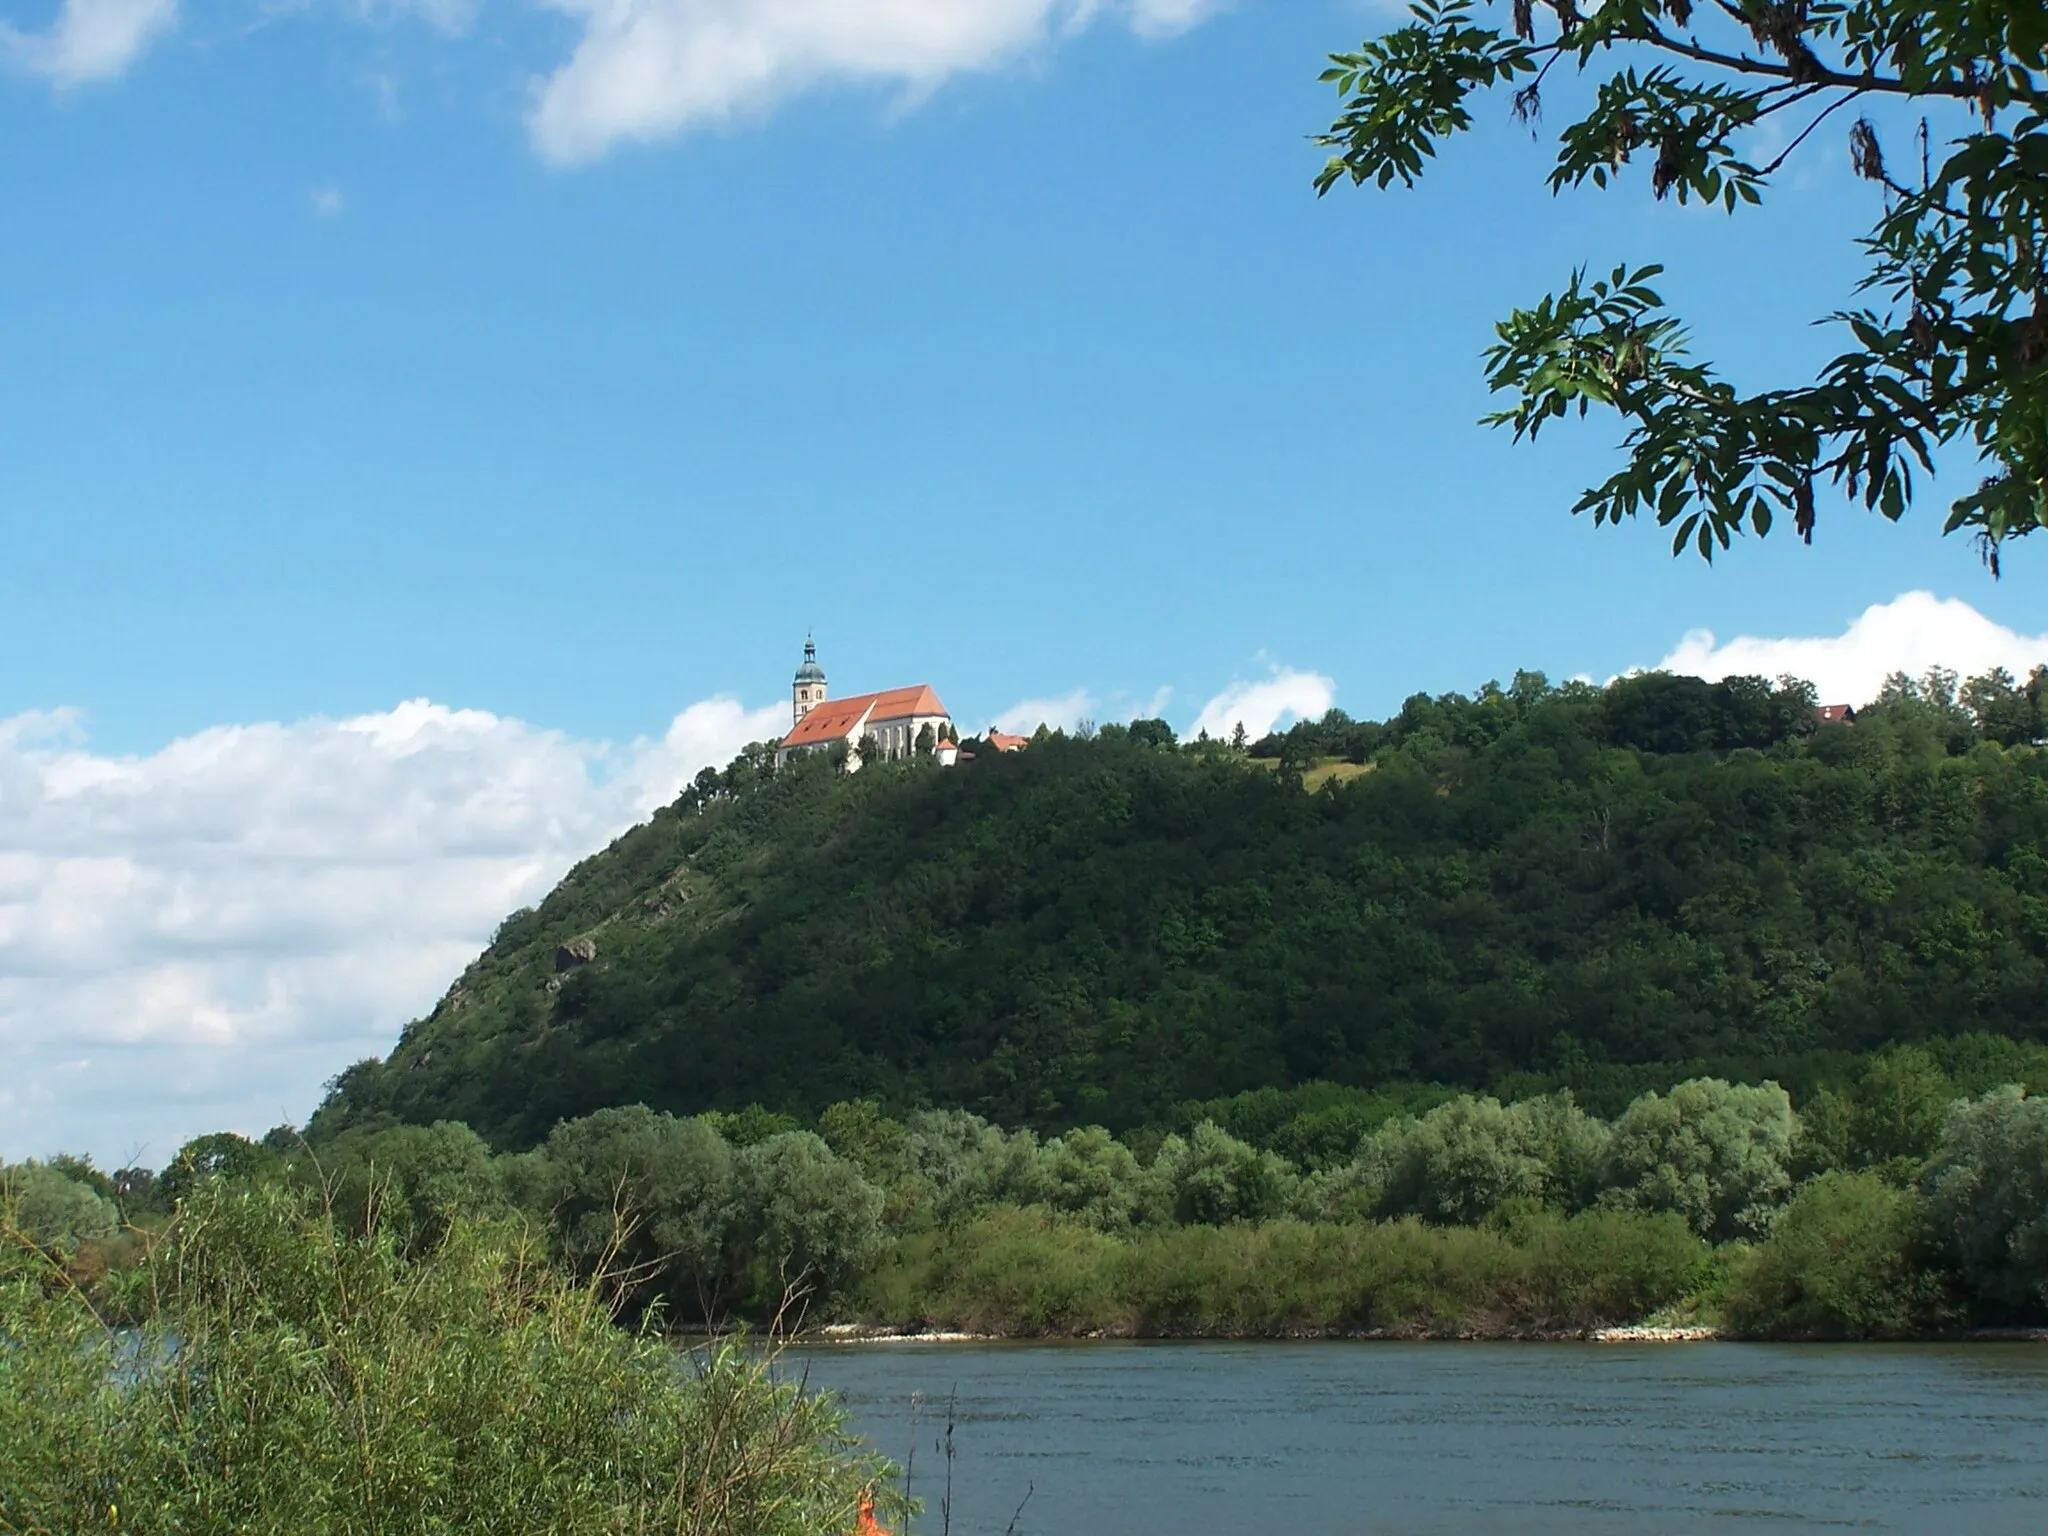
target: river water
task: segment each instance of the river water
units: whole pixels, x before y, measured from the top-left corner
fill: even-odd
[[[861,1433],[901,1463],[916,1448],[911,1490],[927,1502],[917,1533],[940,1533],[945,1457],[938,1447],[953,1403],[952,1534],[1001,1536],[1014,1517],[1017,1536],[1191,1536],[1224,1531],[1306,1536],[1400,1533],[1871,1531],[1971,1536],[2048,1532],[2048,1345],[1844,1346],[1314,1343],[880,1344],[818,1347],[783,1362],[841,1396]]]

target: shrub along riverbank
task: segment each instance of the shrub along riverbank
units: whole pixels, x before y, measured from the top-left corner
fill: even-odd
[[[304,1192],[221,1181],[191,1193],[130,1275],[139,1324],[117,1330],[47,1249],[0,1224],[0,1532],[388,1536],[399,1531],[615,1536],[659,1530],[703,1536],[809,1536],[853,1530],[860,1495],[889,1472],[849,1441],[836,1408],[777,1379],[759,1351],[717,1347],[679,1362],[665,1342],[617,1327],[598,1287],[573,1283],[514,1225],[451,1224],[424,1257],[407,1258],[388,1232],[352,1238]]]
[[[1432,1228],[1415,1220],[1316,1226],[1291,1219],[1252,1225],[1176,1227],[1119,1239],[1033,1211],[1005,1210],[959,1229],[907,1237],[857,1294],[859,1310],[872,1318],[1012,1336],[1089,1335],[1273,1337],[1318,1334],[1497,1337],[1582,1332],[1682,1303],[1713,1276],[1712,1250],[1675,1216],[1590,1212],[1568,1217],[1535,1208],[1487,1228]]]
[[[1191,1106],[1179,1127],[1116,1137],[1086,1126],[1044,1139],[953,1110],[889,1117],[870,1101],[831,1106],[811,1128],[762,1111],[684,1118],[626,1107],[562,1123],[534,1150],[499,1156],[460,1124],[352,1132],[320,1144],[202,1137],[155,1180],[61,1159],[0,1172],[16,1221],[109,1308],[145,1311],[146,1230],[182,1202],[219,1187],[289,1190],[320,1201],[341,1230],[378,1230],[400,1258],[433,1253],[463,1221],[512,1223],[576,1275],[613,1272],[625,1313],[669,1327],[800,1319],[1019,1334],[1275,1335],[1324,1332],[1511,1335],[1595,1329],[1661,1316],[1709,1321],[1754,1337],[1903,1337],[2048,1318],[2048,1101],[2001,1077],[2041,1081],[2042,1051],[1983,1036],[1954,1042],[1947,1060],[1915,1046],[1877,1052],[1796,1108],[1784,1088],[1699,1079],[1639,1096],[1611,1120],[1586,1113],[1566,1091],[1511,1102],[1423,1087],[1370,1093],[1321,1086]]]

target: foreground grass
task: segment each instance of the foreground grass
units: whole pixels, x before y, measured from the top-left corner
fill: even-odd
[[[1715,1253],[1675,1216],[1590,1212],[1570,1217],[1536,1210],[1486,1228],[1434,1228],[1415,1221],[1349,1225],[1313,1225],[1290,1221],[1220,1227],[1178,1227],[1120,1240],[1035,1210],[1006,1210],[954,1230],[908,1236],[866,1281],[857,1299],[858,1310],[873,1321],[1014,1335],[1077,1335],[1277,1337],[1325,1332],[1378,1332],[1411,1336],[1572,1332],[1636,1321],[1695,1296],[1715,1279]]]
[[[0,1533],[310,1533],[564,1533],[593,1536],[659,1531],[708,1536],[816,1536],[853,1530],[859,1498],[887,1469],[855,1447],[833,1405],[774,1379],[761,1352],[722,1346],[680,1365],[672,1348],[617,1327],[596,1288],[574,1285],[510,1230],[458,1225],[430,1256],[408,1262],[381,1238],[349,1239],[309,1200],[280,1191],[225,1188],[188,1203],[134,1278],[143,1327],[116,1331],[51,1256],[0,1224]]]

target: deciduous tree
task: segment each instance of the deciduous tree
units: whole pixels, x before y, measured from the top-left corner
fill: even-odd
[[[1658,265],[1571,274],[1563,288],[1502,321],[1487,360],[1488,383],[1512,402],[1487,420],[1527,437],[1564,415],[1611,408],[1627,423],[1626,463],[1576,504],[1601,524],[1648,513],[1708,559],[1744,528],[1762,536],[1784,517],[1810,542],[1823,489],[1831,484],[1891,520],[1903,515],[1943,445],[1968,444],[1990,469],[1980,486],[1953,502],[1946,527],[1973,532],[1994,572],[2003,540],[2036,530],[2048,516],[2048,8],[2020,0],[1499,0],[1502,27],[1482,24],[1475,0],[1418,0],[1410,22],[1333,59],[1325,77],[1345,99],[1322,143],[1334,150],[1316,185],[1413,183],[1443,141],[1472,127],[1475,94],[1510,91],[1516,116],[1535,124],[1549,77],[1561,69],[1600,75],[1587,111],[1559,132],[1551,188],[1607,187],[1644,165],[1651,195],[1737,208],[1759,202],[1788,160],[1819,132],[1843,135],[1851,165],[1882,206],[1868,237],[1863,303],[1832,315],[1848,345],[1814,380],[1744,393],[1692,354],[1689,331],[1657,293]],[[1901,104],[1919,120],[1918,143],[1906,142],[1881,104]],[[1936,114],[1954,136],[1937,148],[1929,140]]]

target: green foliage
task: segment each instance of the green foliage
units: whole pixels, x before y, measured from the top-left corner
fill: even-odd
[[[1602,689],[1519,674],[1508,687],[1412,699],[1388,722],[1306,721],[1278,740],[1299,762],[1371,738],[1370,771],[1313,792],[1223,750],[1056,738],[944,774],[881,772],[842,777],[811,761],[773,775],[739,762],[582,865],[531,915],[515,916],[430,1017],[408,1028],[390,1059],[344,1073],[308,1135],[459,1118],[501,1150],[535,1145],[559,1122],[636,1099],[676,1115],[714,1111],[735,1146],[806,1125],[833,1102],[868,1097],[892,1117],[926,1105],[969,1110],[1008,1127],[1190,1130],[1203,1120],[1310,1169],[1339,1167],[1389,1114],[1423,1112],[1460,1087],[1525,1098],[1569,1086],[1583,1107],[1611,1117],[1642,1092],[1703,1075],[1847,1091],[1854,1057],[1892,1040],[1921,1044],[1949,1071],[1948,1045],[1973,1034],[2038,1054],[2048,954],[2048,753],[1998,743],[2000,690],[1937,676],[1896,686],[1849,725],[1817,727],[1805,685],[1638,676]],[[561,975],[557,947],[594,934],[598,958]]]
[[[1789,1097],[1776,1083],[1740,1087],[1714,1078],[1679,1084],[1667,1096],[1651,1092],[1634,1103],[1614,1125],[1603,1160],[1604,1202],[1618,1209],[1675,1211],[1703,1236],[1723,1240],[1768,1229],[1773,1208],[1791,1188],[1790,1165],[1794,1120]]]
[[[2030,1096],[2014,1085],[1953,1105],[1923,1182],[1929,1217],[1971,1289],[1999,1308],[2038,1311],[2048,1300],[2048,1099]]]
[[[868,1284],[862,1299],[873,1314],[894,1320],[1009,1333],[1271,1336],[1308,1332],[1438,1333],[1579,1330],[1639,1317],[1687,1296],[1705,1274],[1707,1247],[1674,1217],[1591,1212],[1570,1218],[1535,1212],[1516,1225],[1500,1229],[1432,1228],[1413,1222],[1339,1226],[1279,1222],[1155,1229],[1122,1240],[1041,1212],[995,1212],[962,1231],[906,1238]]]
[[[1156,1156],[1153,1170],[1177,1222],[1222,1225],[1234,1222],[1259,1222],[1282,1215],[1293,1205],[1299,1179],[1293,1167],[1276,1154],[1254,1148],[1206,1121],[1185,1137],[1167,1136]]]
[[[272,1174],[280,1168],[281,1160],[276,1152],[235,1133],[221,1132],[199,1136],[182,1147],[157,1181],[167,1199],[174,1202],[184,1200],[215,1179],[241,1183]]]
[[[1186,1132],[1207,1121],[1254,1145],[1280,1154],[1306,1169],[1317,1169],[1349,1163],[1366,1137],[1397,1116],[1425,1111],[1456,1096],[1455,1090],[1438,1085],[1391,1084],[1379,1089],[1362,1089],[1324,1082],[1313,1082],[1286,1089],[1269,1087],[1181,1106],[1173,1118],[1176,1128]]]
[[[317,1178],[346,1230],[383,1229],[409,1255],[433,1250],[460,1217],[487,1219],[510,1213],[501,1175],[486,1144],[464,1124],[439,1121],[431,1127],[403,1126],[345,1135],[326,1148],[303,1170]]]
[[[740,1150],[733,1164],[739,1224],[751,1251],[757,1295],[767,1283],[787,1295],[831,1295],[873,1258],[883,1242],[883,1194],[813,1134],[789,1131]]]
[[[1805,1183],[1773,1223],[1769,1239],[1738,1269],[1724,1302],[1727,1321],[1738,1332],[1760,1336],[1859,1338],[1907,1336],[1937,1322],[1943,1291],[1926,1258],[1919,1209],[1913,1196],[1871,1173],[1831,1172]]]
[[[1109,1233],[1126,1232],[1146,1218],[1157,1188],[1128,1148],[1100,1127],[1084,1127],[1048,1141],[1035,1156],[1021,1190],[1027,1200],[1075,1217],[1094,1229]]]
[[[1491,1097],[1455,1099],[1417,1120],[1394,1122],[1376,1136],[1364,1160],[1380,1165],[1381,1207],[1389,1215],[1414,1215],[1436,1223],[1476,1224],[1507,1201],[1543,1201],[1551,1177],[1531,1114],[1523,1105],[1504,1106]]]
[[[1822,480],[1891,520],[1902,516],[1938,447],[1963,440],[1994,467],[1978,490],[1954,502],[1947,528],[1973,530],[1995,570],[1999,544],[2048,518],[2048,288],[2048,25],[2038,4],[1979,0],[1845,0],[1831,4],[1610,0],[1598,7],[1505,0],[1508,29],[1476,25],[1473,0],[1421,0],[1407,23],[1333,61],[1323,77],[1346,99],[1322,143],[1335,151],[1315,185],[1412,183],[1442,141],[1471,127],[1473,94],[1511,86],[1517,119],[1538,122],[1544,81],[1556,65],[1604,72],[1581,116],[1560,130],[1551,189],[1618,184],[1632,165],[1648,161],[1650,192],[1735,209],[1758,202],[1799,145],[1831,119],[1846,132],[1849,163],[1882,199],[1861,287],[1877,304],[1832,315],[1851,343],[1812,383],[1745,395],[1689,355],[1687,331],[1650,284],[1660,267],[1618,268],[1601,281],[1574,272],[1563,290],[1502,321],[1487,361],[1489,385],[1515,402],[1487,419],[1532,438],[1545,423],[1596,406],[1617,411],[1629,425],[1626,465],[1577,504],[1603,523],[1647,512],[1707,558],[1746,528],[1762,536],[1784,515],[1810,541]],[[1887,97],[1963,128],[1936,162],[1924,138],[1918,175],[1888,163],[1880,132]],[[1756,160],[1778,134],[1786,146],[1761,165]],[[1878,117],[1835,118],[1854,103]]]
[[[1381,1122],[1348,1160],[1308,1170],[1211,1122],[1124,1139],[1090,1126],[1042,1142],[960,1111],[921,1111],[897,1121],[870,1099],[832,1105],[819,1117],[824,1136],[786,1131],[735,1150],[708,1117],[683,1120],[636,1105],[563,1122],[539,1149],[490,1159],[459,1125],[349,1133],[320,1155],[306,1149],[285,1177],[207,1178],[179,1209],[210,1209],[235,1191],[320,1200],[326,1221],[372,1238],[400,1261],[424,1261],[509,1205],[599,1293],[650,1320],[819,1320],[834,1316],[1047,1332],[1230,1333],[1567,1331],[1679,1304],[1710,1311],[1723,1298],[1735,1331],[1784,1336],[1896,1336],[1959,1320],[2024,1321],[2048,1298],[2048,1120],[2017,1086],[1953,1104],[1930,1142],[1928,1108],[1974,1074],[2015,1063],[2038,1067],[2037,1052],[1991,1037],[1959,1037],[1935,1052],[1895,1047],[1859,1062],[1797,1117],[1784,1090],[1700,1078],[1639,1096],[1609,1125],[1563,1091],[1511,1102],[1465,1094]],[[40,1246],[81,1290],[127,1317],[146,1315],[153,1274],[132,1232],[110,1241],[110,1216],[88,1237]],[[1243,1125],[1271,1130],[1375,1096],[1312,1090],[1217,1101]],[[104,1198],[46,1165],[28,1169],[74,1205]],[[1795,1186],[1794,1167],[1822,1170]]]
[[[912,1168],[911,1193],[923,1223],[952,1223],[1000,1202],[1021,1203],[1037,1197],[1038,1142],[1030,1132],[1008,1133],[965,1111],[923,1111],[912,1114],[905,1125],[905,1142]]]
[[[732,1152],[718,1131],[704,1121],[681,1119],[637,1106],[606,1110],[559,1125],[549,1137],[541,1163],[522,1177],[529,1208],[552,1224],[565,1255],[585,1274],[610,1269],[631,1276],[642,1290],[658,1290],[696,1315],[714,1318],[737,1284],[735,1220],[739,1198]]]
[[[455,1225],[432,1255],[408,1262],[382,1236],[349,1237],[304,1192],[215,1180],[192,1192],[148,1265],[158,1305],[144,1329],[112,1333],[46,1257],[0,1230],[0,1438],[0,1530],[197,1533],[484,1533],[610,1536],[664,1529],[706,1536],[809,1536],[851,1528],[858,1494],[884,1470],[854,1452],[837,1409],[780,1381],[761,1355],[729,1347],[698,1354],[683,1370],[670,1347],[617,1328],[593,1291],[569,1284],[510,1232]]]
[[[710,1112],[702,1117],[708,1126],[715,1130],[733,1147],[744,1148],[802,1128],[801,1123],[793,1116],[770,1111],[757,1103],[750,1103],[737,1112],[728,1113]]]
[[[866,1099],[831,1105],[819,1116],[818,1135],[835,1154],[850,1163],[868,1182],[885,1191],[884,1222],[899,1226],[908,1218],[914,1206],[928,1202],[929,1193],[917,1179],[911,1135],[904,1123],[885,1114],[877,1100]]]
[[[1931,1052],[1915,1045],[1883,1049],[1867,1060],[1853,1085],[1843,1092],[1824,1090],[1803,1106],[1800,1115],[1799,1162],[1814,1169],[1875,1169],[1896,1183],[1909,1183],[1934,1149],[1951,1103],[1959,1096],[1956,1084]]]
[[[63,1258],[74,1257],[83,1243],[111,1238],[120,1225],[116,1203],[89,1181],[75,1176],[76,1160],[54,1157],[48,1164],[32,1160],[16,1165],[0,1164],[0,1221],[39,1247]]]

